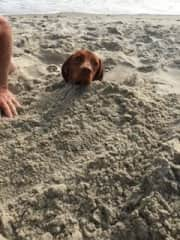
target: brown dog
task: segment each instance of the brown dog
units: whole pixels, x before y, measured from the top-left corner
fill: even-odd
[[[62,73],[63,77],[66,82],[70,82],[74,84],[87,85],[89,85],[92,81],[97,80],[102,80],[103,76],[103,65],[102,61],[98,56],[91,52],[87,50],[79,50],[70,56],[64,63],[62,67]]]

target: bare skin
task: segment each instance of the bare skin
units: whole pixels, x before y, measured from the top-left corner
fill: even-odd
[[[20,103],[17,101],[15,97],[8,88],[8,74],[12,73],[15,69],[15,66],[12,60],[12,33],[11,28],[9,24],[5,18],[0,16],[0,109],[2,110],[6,117],[12,118],[17,115],[17,108],[20,107]]]

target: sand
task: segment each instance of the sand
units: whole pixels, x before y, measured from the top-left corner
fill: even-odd
[[[14,59],[17,65],[17,72],[10,77],[10,87],[23,105],[18,117],[12,120],[1,118],[0,123],[0,239],[27,240],[128,240],[180,240],[180,133],[179,129],[180,103],[180,17],[138,16],[124,16],[69,14],[59,14],[57,15],[21,16],[10,16],[14,34]],[[65,84],[60,73],[61,64],[76,49],[87,48],[96,52],[104,59],[105,73],[103,82],[95,82],[89,87],[85,88]]]

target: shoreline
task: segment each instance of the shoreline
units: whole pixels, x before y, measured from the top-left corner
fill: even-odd
[[[78,15],[83,16],[99,16],[104,17],[108,16],[115,17],[132,17],[137,17],[139,16],[143,18],[144,17],[156,17],[163,18],[165,17],[180,18],[180,15],[172,14],[147,14],[143,13],[131,14],[114,14],[98,13],[74,12],[57,12],[47,13],[43,13],[39,12],[41,13],[30,13],[24,14],[20,13],[10,14],[9,13],[5,14],[1,13],[1,15],[6,16],[38,16],[51,15],[49,16],[68,15],[66,16],[70,15],[74,16]]]

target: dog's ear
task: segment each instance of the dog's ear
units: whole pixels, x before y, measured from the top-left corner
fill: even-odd
[[[72,57],[72,55],[63,63],[61,71],[62,73],[62,75],[65,81],[68,82],[69,80],[69,70],[70,66],[71,62],[70,64]]]
[[[104,69],[103,63],[101,59],[99,59],[99,66],[97,71],[95,75],[93,80],[100,80],[101,81],[103,79]]]

